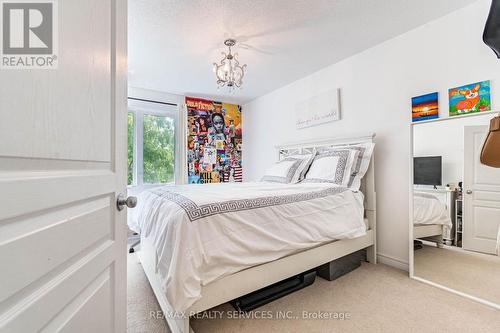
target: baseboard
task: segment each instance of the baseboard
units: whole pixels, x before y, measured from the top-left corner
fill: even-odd
[[[377,256],[378,263],[384,264],[401,270],[408,271],[409,271],[409,263],[400,259],[395,258],[384,254],[378,253]]]

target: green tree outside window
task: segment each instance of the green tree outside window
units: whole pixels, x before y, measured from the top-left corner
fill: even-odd
[[[144,174],[143,179],[144,183],[168,183],[174,181],[175,142],[174,141],[174,123],[172,118],[163,116],[148,115],[144,115],[143,122],[143,142],[143,158]]]

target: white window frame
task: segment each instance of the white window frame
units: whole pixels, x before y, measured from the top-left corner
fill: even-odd
[[[181,131],[179,129],[179,113],[180,109],[177,104],[142,99],[130,97],[128,99],[128,109],[127,114],[132,112],[134,125],[133,132],[133,174],[133,180],[129,187],[136,187],[160,185],[163,183],[144,183],[143,143],[144,127],[143,119],[145,115],[164,116],[172,118],[174,123],[174,143],[175,147],[174,152],[174,183],[181,183],[179,177],[181,173],[180,169],[182,161],[180,152],[181,150],[179,136]]]

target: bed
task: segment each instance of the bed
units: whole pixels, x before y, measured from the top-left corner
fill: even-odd
[[[367,249],[367,260],[376,264],[376,204],[373,159],[373,155],[359,191],[324,183],[284,184],[256,183],[191,185],[155,188],[140,195],[138,208],[130,214],[129,227],[141,234],[141,248],[138,253],[141,263],[170,327],[173,332],[190,332],[188,317],[213,307],[362,249]],[[373,142],[374,135],[352,138],[341,138],[310,142],[294,143],[277,147],[278,159],[291,154],[325,147]]]
[[[447,204],[446,196],[441,196],[438,194],[420,191],[414,191],[414,221],[414,239],[433,239],[439,247],[443,243],[443,239],[451,239],[452,221],[450,211],[450,204]]]

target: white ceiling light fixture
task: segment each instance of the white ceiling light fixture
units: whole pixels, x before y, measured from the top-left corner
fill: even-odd
[[[222,87],[227,86],[231,94],[234,92],[236,88],[241,88],[243,83],[243,79],[247,65],[245,64],[241,66],[237,58],[238,54],[236,52],[234,55],[231,53],[231,49],[236,43],[236,39],[228,39],[223,42],[228,48],[228,53],[222,52],[223,57],[219,64],[213,62],[213,70],[216,76],[218,88]]]

